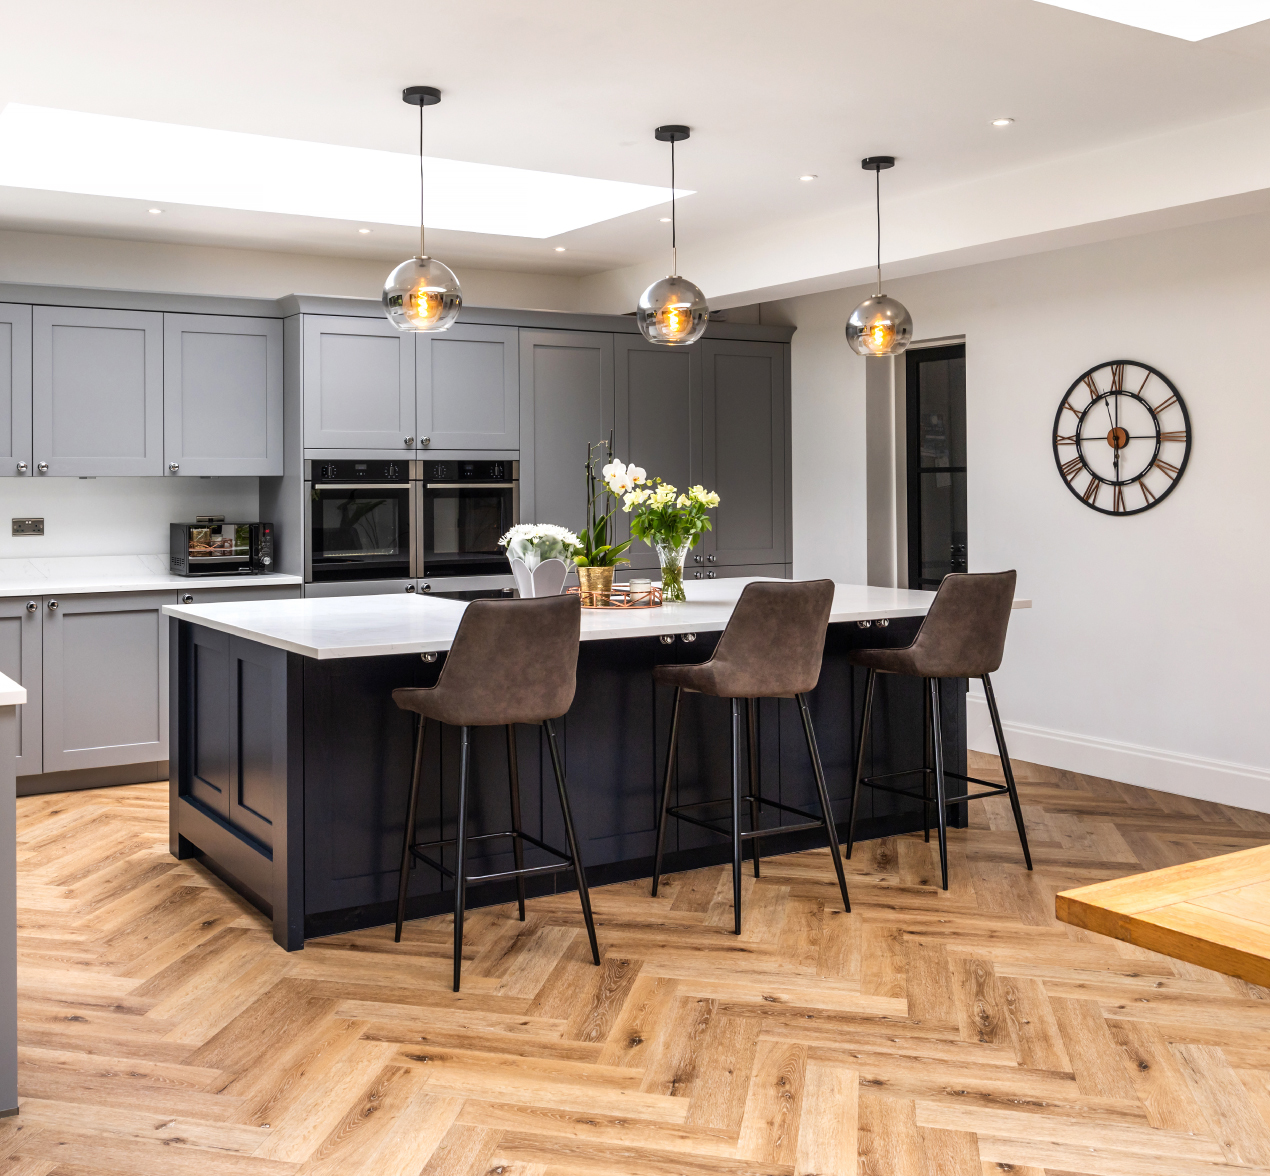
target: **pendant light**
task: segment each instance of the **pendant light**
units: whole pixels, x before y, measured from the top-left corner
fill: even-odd
[[[905,351],[911,340],[913,323],[909,312],[901,303],[883,294],[881,283],[880,211],[880,171],[894,167],[895,158],[887,156],[863,158],[861,168],[875,172],[875,195],[877,214],[877,260],[878,292],[876,296],[867,299],[854,310],[847,323],[846,336],[850,347],[859,354],[868,357],[883,357],[897,355]]]
[[[675,143],[689,139],[690,129],[682,125],[667,125],[655,129],[655,138],[661,142],[669,142],[671,147],[672,235],[672,271],[669,276],[650,285],[639,298],[636,315],[637,323],[644,337],[654,343],[674,346],[691,344],[701,337],[708,325],[709,309],[703,292],[693,283],[677,274],[677,241],[675,211]]]
[[[383,292],[383,306],[389,321],[400,331],[431,332],[445,331],[455,321],[462,306],[461,288],[455,274],[444,264],[428,256],[425,251],[423,149],[423,107],[440,103],[440,90],[430,86],[411,86],[402,91],[403,102],[419,107],[420,234],[419,254],[397,266],[388,277]]]

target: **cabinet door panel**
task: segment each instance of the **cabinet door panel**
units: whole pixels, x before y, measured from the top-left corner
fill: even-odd
[[[427,437],[429,449],[517,450],[520,444],[518,331],[514,328],[458,325],[439,335],[418,335],[416,354],[417,422],[420,438]]]
[[[42,770],[41,607],[39,598],[34,598],[36,611],[28,611],[27,604],[32,598],[0,598],[0,672],[27,688],[28,702],[18,708],[18,754],[16,775],[39,774]]]
[[[193,704],[189,793],[228,820],[229,813],[230,775],[231,758],[229,736],[230,679],[229,635],[201,626],[191,626],[192,638],[190,653],[195,686]]]
[[[650,478],[657,476],[683,490],[701,480],[700,350],[696,348],[671,348],[654,344],[635,336],[616,336],[615,341],[615,450],[620,459],[643,467]],[[658,560],[650,546],[637,539],[628,552],[631,569],[657,569]],[[629,537],[626,515],[621,515],[619,536],[623,540]]]
[[[162,317],[159,313],[68,308],[34,307],[32,323],[33,407],[33,455],[36,463],[45,462],[50,476],[157,476],[162,474],[163,404]]]
[[[785,347],[781,344],[708,340],[702,343],[703,381],[703,472],[705,486],[720,493],[721,503],[715,513],[714,528],[702,545],[704,553],[714,555],[719,565],[787,563],[787,508]]]
[[[415,343],[413,334],[400,332],[385,320],[306,315],[303,325],[303,375],[304,447],[311,449],[406,449],[405,438],[415,436]]]
[[[31,307],[12,304],[0,304],[0,477],[21,476],[24,472],[17,469],[20,462],[26,463],[26,476],[32,472],[31,367]]]
[[[608,439],[613,426],[613,339],[605,333],[521,330],[520,337],[522,384],[521,418],[530,433],[521,452],[521,521],[559,524],[576,531],[586,524],[586,491],[584,467],[588,444]]]
[[[282,324],[279,320],[202,315],[165,314],[164,319],[164,470],[176,463],[179,476],[241,475],[245,477],[283,474],[282,428]]]
[[[142,593],[43,597],[44,772],[146,762],[167,758],[167,626],[160,610],[164,604],[176,603],[173,594]],[[51,600],[57,600],[57,610],[47,608]]]

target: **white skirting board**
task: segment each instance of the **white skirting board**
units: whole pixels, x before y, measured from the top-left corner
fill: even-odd
[[[1210,759],[1005,720],[1003,727],[1011,758],[1194,798],[1264,812],[1270,811],[1270,771],[1250,765]],[[986,703],[981,695],[967,695],[968,748],[996,755],[997,750]]]

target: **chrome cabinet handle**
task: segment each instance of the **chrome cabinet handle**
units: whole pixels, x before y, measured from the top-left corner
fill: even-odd
[[[716,578],[717,573],[713,570],[709,570],[705,572],[706,579],[712,579]]]
[[[37,469],[39,473],[47,473],[49,468],[47,462],[39,462],[37,465]]]
[[[58,601],[55,599],[49,601],[47,606],[50,612],[54,612],[58,609],[59,605]]]
[[[17,461],[17,473],[24,474],[28,472],[28,463],[25,461]]]
[[[413,446],[414,442],[414,436],[407,436],[404,441],[405,447],[409,448]]]
[[[421,586],[421,590],[426,593],[430,593],[432,591],[432,587],[429,583],[425,583]]]
[[[168,466],[169,472],[176,475],[179,471],[179,464],[176,462],[171,462]]]
[[[181,595],[181,603],[186,604],[192,604],[194,601],[193,594],[188,592]]]
[[[26,611],[29,613],[34,613],[38,610],[38,605],[36,601],[32,600],[27,602],[26,606]]]
[[[698,554],[693,556],[694,563],[698,564],[702,564],[702,556]]]
[[[422,448],[426,448],[430,446],[430,436],[423,436],[420,440],[420,444]]]
[[[703,573],[700,571],[695,571],[693,574],[693,579],[698,580],[702,578]]]
[[[706,561],[709,563],[715,563],[717,558],[715,554],[711,554],[706,556]]]
[[[416,586],[412,583],[408,583],[405,587],[405,592],[412,593],[416,591]]]
[[[425,652],[420,654],[422,661],[429,664],[434,663],[438,660],[438,654],[435,652]]]

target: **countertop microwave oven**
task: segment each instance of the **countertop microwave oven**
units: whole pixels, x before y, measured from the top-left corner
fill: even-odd
[[[274,549],[272,524],[268,523],[227,523],[222,516],[199,516],[194,523],[173,523],[170,527],[170,569],[173,574],[185,576],[263,574],[272,570]]]

